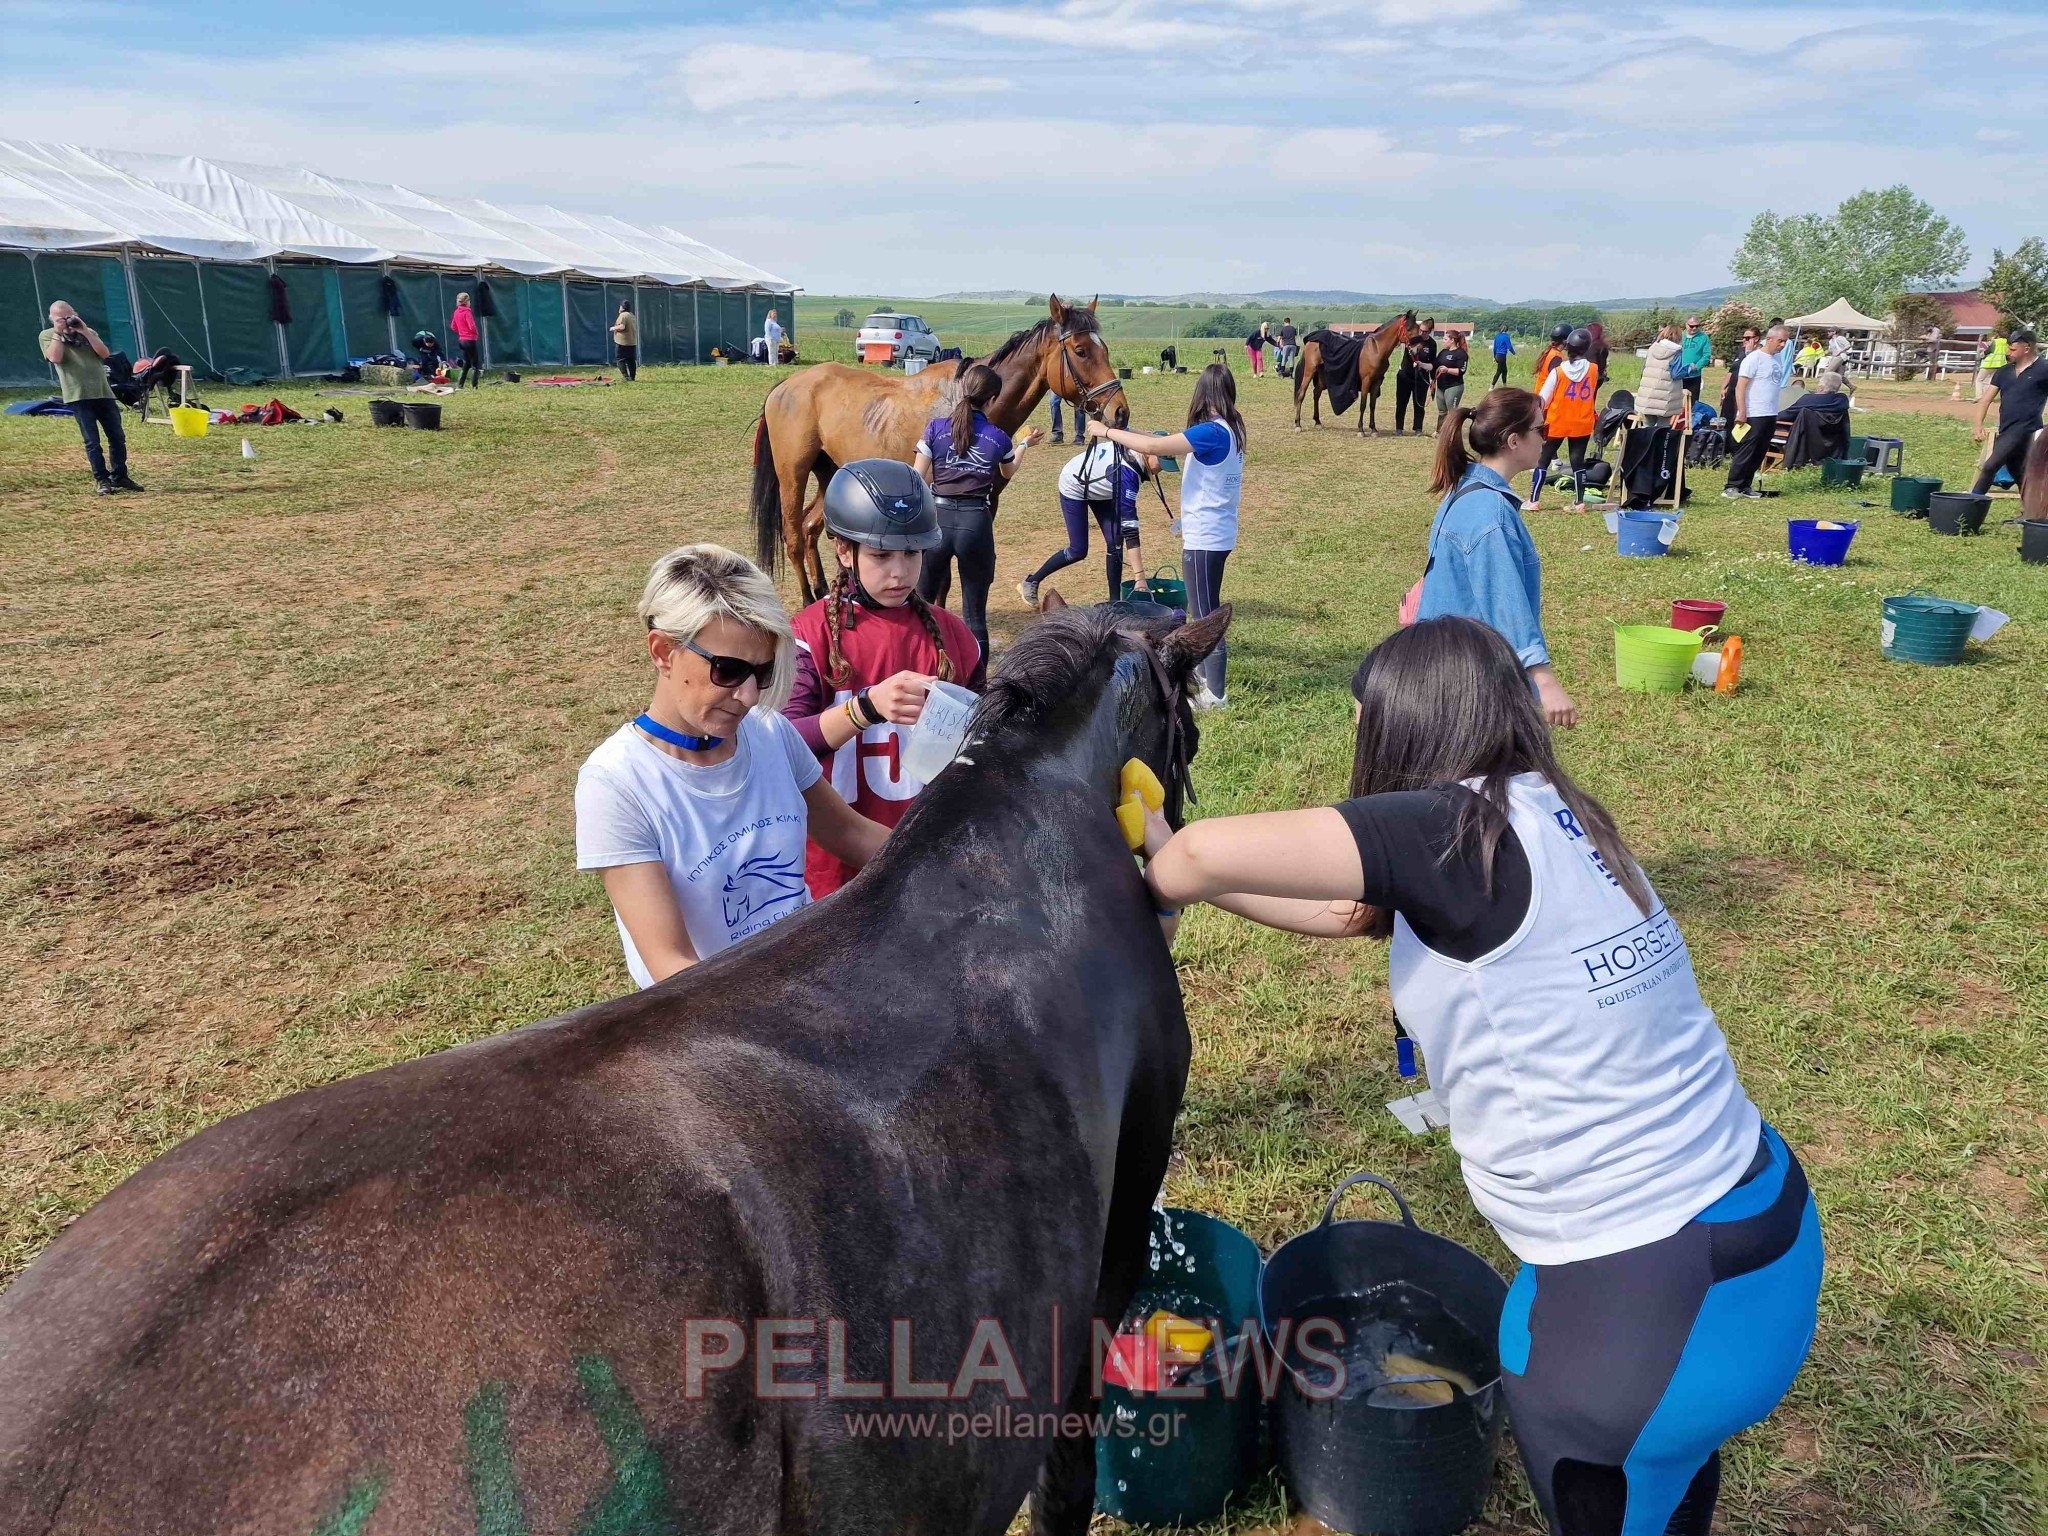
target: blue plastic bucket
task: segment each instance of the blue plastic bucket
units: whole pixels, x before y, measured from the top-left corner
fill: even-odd
[[[1618,554],[1629,557],[1653,557],[1665,554],[1677,531],[1678,517],[1668,514],[1637,512],[1623,512],[1618,515],[1616,533]]]
[[[1832,526],[1824,527],[1820,523],[1830,520],[1788,519],[1788,548],[1792,561],[1822,566],[1839,566],[1844,564],[1849,547],[1859,526],[1857,522],[1834,522]]]

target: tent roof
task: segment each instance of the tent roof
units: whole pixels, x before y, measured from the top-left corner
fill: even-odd
[[[1888,329],[1888,323],[1860,314],[1845,298],[1839,298],[1826,308],[1808,315],[1790,318],[1787,323],[1793,325],[1852,330],[1878,331]]]
[[[665,226],[643,228],[609,216],[575,214],[547,205],[500,205],[469,197],[432,198],[396,185],[328,177],[307,169],[28,141],[0,140],[0,248],[50,250],[133,245],[205,259],[253,261],[286,254],[360,265],[392,260],[466,270],[495,267],[528,275],[577,275],[606,280],[787,291],[794,285]]]

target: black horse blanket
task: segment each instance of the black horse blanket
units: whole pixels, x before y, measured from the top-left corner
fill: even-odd
[[[1305,339],[1317,345],[1320,351],[1323,382],[1333,414],[1342,417],[1357,400],[1361,392],[1360,361],[1365,337],[1338,333],[1320,327]]]

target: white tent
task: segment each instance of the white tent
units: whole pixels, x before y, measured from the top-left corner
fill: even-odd
[[[303,168],[32,141],[0,141],[0,386],[46,382],[48,367],[29,344],[51,299],[74,301],[111,341],[134,356],[168,346],[206,371],[227,376],[332,372],[357,358],[402,350],[419,329],[445,333],[456,293],[472,292],[484,322],[481,349],[488,363],[590,363],[610,359],[609,318],[626,301],[641,317],[643,362],[698,362],[745,353],[770,308],[780,308],[788,330],[797,289],[784,279],[673,229],[547,205],[435,196],[387,183],[333,177]]]
[[[1788,319],[1785,323],[1794,327],[1869,332],[1881,332],[1889,329],[1889,323],[1863,315],[1845,298],[1839,298],[1824,309],[1808,315]]]

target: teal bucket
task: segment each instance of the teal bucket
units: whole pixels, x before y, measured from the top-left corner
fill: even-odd
[[[1979,610],[1976,605],[1940,599],[1923,593],[1886,597],[1882,603],[1881,650],[1886,659],[1930,666],[1951,666],[1960,661]]]
[[[1203,1368],[1187,1383],[1161,1394],[1136,1391],[1113,1381],[1105,1383],[1100,1409],[1102,1423],[1117,1429],[1096,1439],[1096,1508],[1132,1524],[1151,1526],[1197,1525],[1216,1519],[1263,1469],[1263,1401],[1257,1386],[1256,1360],[1243,1358],[1234,1392]],[[1198,1212],[1170,1206],[1151,1212],[1149,1272],[1124,1316],[1127,1327],[1161,1309],[1216,1329],[1230,1350],[1256,1348],[1263,1258],[1255,1241],[1235,1226]]]

